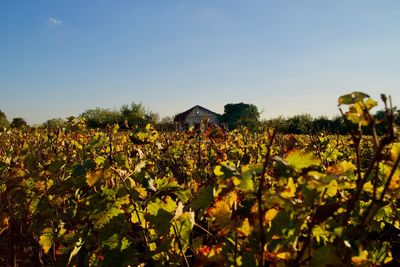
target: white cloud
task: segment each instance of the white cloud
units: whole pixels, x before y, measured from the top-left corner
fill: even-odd
[[[51,25],[58,26],[62,24],[62,20],[52,17],[48,19],[48,24]]]

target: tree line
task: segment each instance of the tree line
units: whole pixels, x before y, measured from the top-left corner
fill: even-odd
[[[240,103],[232,103],[224,105],[224,113],[219,116],[219,120],[223,126],[228,130],[233,130],[239,127],[246,127],[253,131],[257,131],[267,128],[276,128],[280,133],[291,134],[306,134],[322,132],[337,134],[345,134],[349,133],[349,126],[344,120],[342,116],[336,116],[331,119],[327,117],[323,116],[315,118],[308,114],[297,115],[286,118],[281,116],[273,119],[260,120],[260,112],[256,106],[252,104]],[[172,117],[165,117],[160,120],[158,114],[147,109],[140,103],[133,103],[122,105],[119,110],[100,108],[89,109],[80,114],[78,117],[85,120],[88,127],[93,128],[105,128],[109,125],[113,125],[118,124],[122,129],[139,128],[143,128],[149,123],[155,125],[159,130],[172,131],[177,128]],[[18,117],[9,122],[5,114],[0,109],[0,128],[17,128],[28,127],[27,122],[22,118]],[[379,110],[374,114],[378,122],[376,128],[378,134],[384,134],[386,130],[384,125],[385,117],[385,110]],[[59,118],[50,119],[40,126],[44,128],[56,128],[64,126],[68,119],[74,118],[70,116],[67,120]],[[400,118],[399,111],[395,106],[395,123],[400,126]],[[365,128],[363,132],[370,135],[369,129]]]

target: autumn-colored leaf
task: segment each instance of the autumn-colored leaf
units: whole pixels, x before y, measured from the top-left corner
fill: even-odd
[[[53,229],[49,227],[44,229],[43,228],[41,235],[39,239],[39,243],[45,254],[47,254],[53,245]]]

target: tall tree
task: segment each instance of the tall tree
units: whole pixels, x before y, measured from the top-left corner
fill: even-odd
[[[250,128],[254,130],[259,124],[260,113],[259,113],[258,109],[255,105],[251,104],[241,103],[237,103],[233,104],[228,104],[224,106],[224,113],[221,120],[227,124],[229,130],[235,129],[239,126],[245,126]]]
[[[155,124],[158,120],[158,114],[154,113],[150,111],[147,111],[141,103],[138,104],[133,102],[129,105],[123,105],[120,110],[121,114],[121,117],[122,121],[127,122],[130,127],[143,127],[147,124],[150,123]]]
[[[97,128],[104,128],[108,125],[111,125],[116,124],[120,122],[120,112],[102,108],[94,108],[96,109],[91,109],[87,110],[80,115],[80,117],[84,118],[86,121],[88,127]]]
[[[61,118],[53,118],[48,120],[44,123],[43,123],[42,127],[48,128],[51,129],[55,129],[60,128],[66,125],[66,120]]]
[[[296,115],[288,119],[288,130],[290,133],[299,134],[306,134],[310,133],[312,124],[312,119],[311,115],[307,114],[304,114],[300,115]]]
[[[8,128],[10,124],[9,123],[9,122],[5,114],[5,113],[0,110],[0,128]]]
[[[28,125],[26,121],[22,118],[20,117],[16,117],[15,119],[14,117],[10,125],[13,128],[22,128],[27,126]]]

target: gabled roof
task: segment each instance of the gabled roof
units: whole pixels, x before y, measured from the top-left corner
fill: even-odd
[[[196,108],[197,108],[206,112],[211,113],[215,115],[220,115],[212,111],[198,105],[195,106],[189,109],[188,110],[178,114],[174,116],[174,121],[178,122],[180,121],[184,121],[187,116]]]

